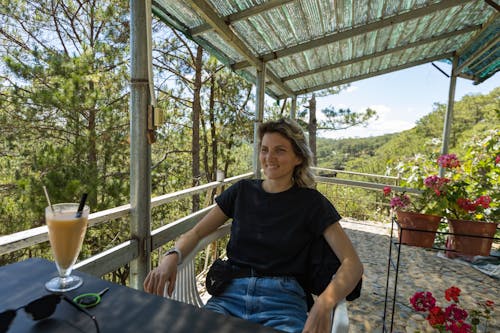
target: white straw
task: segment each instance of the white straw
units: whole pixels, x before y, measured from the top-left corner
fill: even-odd
[[[53,213],[54,213],[54,209],[50,201],[50,200],[47,189],[46,190],[46,186],[43,186],[43,188],[48,204],[50,207]]]

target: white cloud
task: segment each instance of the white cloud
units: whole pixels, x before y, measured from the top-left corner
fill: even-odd
[[[411,128],[415,126],[414,122],[402,120],[398,113],[393,110],[389,107],[385,105],[370,105],[369,107],[377,112],[378,119],[370,121],[366,127],[360,126],[355,127],[344,130],[334,131],[324,131],[319,134],[323,137],[334,138],[343,138],[364,137],[377,136],[389,133],[394,133],[403,131]],[[356,110],[358,112],[364,112],[368,106],[366,107],[362,107]]]
[[[357,91],[359,88],[356,86],[350,85],[352,86],[349,86],[346,90],[345,88],[344,92],[349,93],[351,93]]]

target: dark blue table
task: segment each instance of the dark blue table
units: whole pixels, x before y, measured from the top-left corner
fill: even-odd
[[[130,332],[139,333],[154,332],[183,333],[278,333],[279,331],[261,326],[241,319],[221,315],[213,312],[109,282],[87,274],[76,271],[73,273],[84,278],[84,284],[79,288],[65,294],[71,298],[82,293],[99,292],[108,286],[109,290],[103,297],[100,304],[88,310],[92,314],[96,316],[101,332]],[[45,282],[58,274],[54,263],[43,259],[34,258],[21,262],[0,267],[0,313],[11,308],[17,308],[49,293],[44,286]],[[67,333],[76,332],[95,332],[95,327],[91,319],[62,300],[54,314],[49,318],[39,321],[32,321],[23,310],[19,311],[8,332],[63,332]]]

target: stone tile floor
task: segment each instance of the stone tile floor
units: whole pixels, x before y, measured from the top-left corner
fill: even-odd
[[[438,304],[444,304],[444,290],[454,285],[462,289],[461,302],[465,309],[474,308],[475,301],[490,299],[495,302],[496,308],[489,323],[487,333],[500,333],[500,280],[491,277],[469,266],[457,261],[444,258],[438,255],[439,251],[407,246],[402,246],[398,279],[394,324],[392,332],[396,333],[403,332],[407,333],[422,332],[438,332],[430,327],[423,316],[414,312],[410,307],[409,298],[417,291],[431,291],[436,298]],[[390,225],[384,225],[380,223],[344,219],[341,223],[355,245],[357,250],[364,265],[363,287],[361,297],[352,302],[348,302],[350,318],[350,333],[367,332],[382,332],[388,260]],[[387,332],[389,331],[391,302],[388,309]],[[391,300],[394,281],[391,277],[389,283]],[[395,271],[392,270],[390,276],[395,277]],[[478,332],[485,332],[483,327]]]

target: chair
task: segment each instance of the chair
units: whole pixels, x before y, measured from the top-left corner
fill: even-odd
[[[199,294],[196,282],[196,275],[194,265],[194,259],[199,252],[216,240],[230,233],[231,224],[225,224],[209,235],[201,240],[189,255],[184,258],[182,263],[178,267],[177,279],[175,288],[171,298],[175,300],[197,306],[201,308],[204,304]],[[332,314],[332,333],[348,333],[349,329],[349,320],[347,306],[345,299],[338,303]],[[166,292],[168,285],[165,288],[164,296],[169,297]]]

